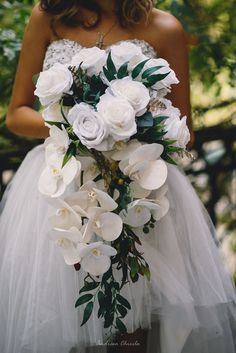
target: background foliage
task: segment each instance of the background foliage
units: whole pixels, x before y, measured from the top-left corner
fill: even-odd
[[[236,237],[235,232],[236,214],[235,205],[236,201],[235,190],[236,181],[235,166],[235,139],[229,139],[230,134],[226,135],[236,124],[236,105],[235,101],[236,93],[236,11],[235,0],[157,0],[158,8],[169,11],[179,18],[183,25],[189,42],[189,48],[192,94],[193,118],[195,127],[199,132],[197,146],[202,155],[198,155],[198,163],[205,163],[205,183],[200,172],[197,172],[198,178],[192,177],[203,201],[208,205],[213,201],[217,218],[218,228],[222,234],[230,234],[230,248],[236,250]],[[11,1],[3,0],[0,4],[0,139],[0,152],[1,164],[6,169],[16,168],[27,151],[36,143],[35,141],[14,136],[5,129],[4,119],[11,92],[23,34],[34,0],[25,0]],[[204,145],[205,150],[201,150],[201,143],[219,138],[219,130],[223,140]],[[216,187],[209,195],[209,190],[213,183]],[[195,162],[192,171],[199,168]],[[226,169],[225,162],[230,160],[231,161]]]

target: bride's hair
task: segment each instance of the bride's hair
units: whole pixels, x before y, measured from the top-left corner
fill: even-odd
[[[81,25],[88,28],[96,27],[99,23],[101,18],[101,9],[98,2],[95,0],[40,0],[40,5],[41,9],[48,13],[52,14],[56,21],[60,21],[65,24],[70,26],[74,26]],[[123,27],[127,27],[131,25],[137,24],[144,18],[148,19],[148,17],[154,5],[154,0],[116,0],[116,12],[119,22]],[[84,8],[91,11],[95,12],[97,17],[95,22],[90,25],[83,23],[82,19],[78,16],[80,8]]]

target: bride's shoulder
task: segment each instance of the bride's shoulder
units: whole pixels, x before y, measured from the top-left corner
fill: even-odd
[[[37,4],[33,7],[29,21],[28,28],[29,26],[32,31],[39,31],[38,34],[40,33],[42,37],[43,36],[50,37],[51,35],[51,28],[52,16],[41,9],[40,5],[38,4]]]
[[[169,13],[158,9],[154,8],[151,13],[149,25],[149,31],[150,39],[155,47],[157,47],[159,52],[163,50],[164,51],[169,46],[174,45],[175,47],[179,44],[183,43],[186,39],[184,30],[182,25],[180,21],[176,17]]]

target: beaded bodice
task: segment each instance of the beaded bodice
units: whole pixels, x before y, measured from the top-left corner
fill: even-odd
[[[47,48],[43,65],[43,70],[47,70],[53,65],[58,62],[64,64],[68,63],[77,52],[83,48],[80,43],[69,39],[61,39],[52,42]],[[126,41],[131,42],[141,47],[140,48],[145,56],[152,58],[157,56],[156,52],[152,46],[147,42],[143,40],[137,39],[131,39]],[[113,44],[121,43],[123,41],[120,41]],[[109,45],[105,50],[109,50]]]

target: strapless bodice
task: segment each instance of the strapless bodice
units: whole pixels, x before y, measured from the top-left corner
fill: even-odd
[[[64,64],[68,63],[76,53],[82,49],[83,47],[79,42],[68,39],[61,39],[51,42],[47,48],[44,60],[43,66],[43,70],[47,70],[57,62]],[[122,40],[115,43],[110,46],[105,47],[108,51],[112,45],[118,44],[124,41],[128,42],[132,42],[140,47],[144,55],[151,58],[158,56],[155,50],[149,43],[144,40],[138,39],[130,39],[128,40]]]

